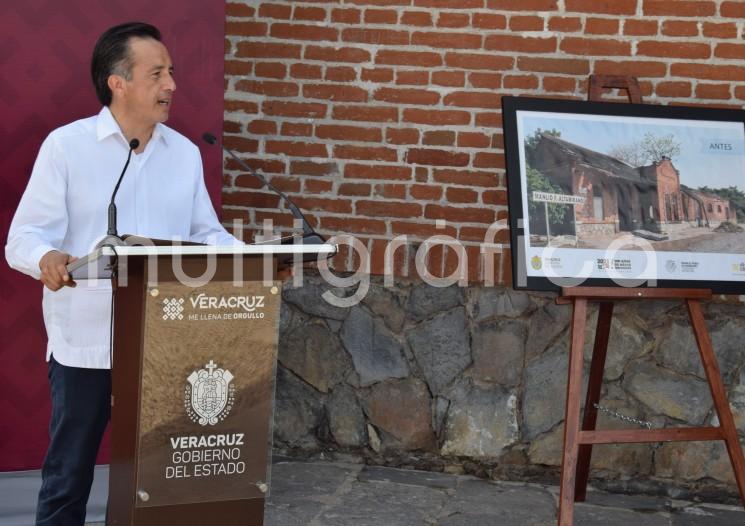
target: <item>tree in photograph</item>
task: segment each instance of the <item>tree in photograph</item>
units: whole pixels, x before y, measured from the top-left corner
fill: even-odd
[[[653,163],[657,163],[665,159],[672,159],[681,153],[681,143],[675,139],[674,134],[660,135],[649,132],[647,132],[641,140],[626,144],[619,145],[612,148],[607,154],[633,167],[638,167]]]
[[[561,187],[553,183],[546,177],[538,171],[528,166],[526,172],[530,224],[530,228],[532,232],[545,234],[545,215],[544,211],[546,208],[545,203],[533,201],[532,194],[535,191],[552,193],[557,194],[565,194]],[[571,206],[560,204],[548,204],[547,208],[550,227],[555,234],[563,234],[572,233],[568,227],[572,220],[571,211]]]
[[[533,134],[528,136],[524,139],[526,158],[528,166],[534,165],[534,161],[536,153],[536,149],[542,135],[549,135],[555,137],[561,137],[561,132],[555,129],[545,130],[538,128]]]

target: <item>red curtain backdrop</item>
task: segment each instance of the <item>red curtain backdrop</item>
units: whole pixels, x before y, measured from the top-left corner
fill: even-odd
[[[177,88],[169,124],[199,145],[202,150],[208,189],[219,212],[222,156],[218,148],[204,146],[200,138],[204,130],[221,135],[223,115],[223,77],[225,6],[223,1],[185,0],[111,0],[23,0],[2,2],[0,8],[0,204],[0,246],[5,246],[12,216],[28,180],[36,154],[45,136],[53,129],[68,122],[97,113],[100,108],[91,83],[89,69],[91,51],[98,36],[108,27],[125,21],[140,20],[159,26],[175,65]],[[3,258],[0,262],[0,471],[34,469],[40,466],[47,443],[49,398],[44,357],[46,340],[41,311],[41,287],[39,283],[10,269]],[[107,450],[105,446],[98,460],[106,462]],[[106,217],[101,217],[101,229],[104,234]]]

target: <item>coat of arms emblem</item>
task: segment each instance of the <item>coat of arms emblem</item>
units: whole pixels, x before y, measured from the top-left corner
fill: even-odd
[[[232,408],[234,401],[234,386],[230,384],[234,377],[228,370],[219,368],[211,359],[204,369],[193,371],[187,379],[188,383],[186,387],[184,403],[187,413],[192,420],[203,426],[216,424],[227,416]]]

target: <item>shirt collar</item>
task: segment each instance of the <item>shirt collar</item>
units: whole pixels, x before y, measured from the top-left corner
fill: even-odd
[[[108,106],[104,106],[98,114],[97,123],[97,140],[101,141],[109,136],[117,134],[124,138],[120,128]],[[161,123],[157,123],[153,131],[152,139],[161,140],[164,144],[168,144],[168,128]]]

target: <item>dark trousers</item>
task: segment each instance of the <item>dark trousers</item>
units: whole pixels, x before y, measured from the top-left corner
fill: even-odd
[[[51,391],[52,410],[49,432],[51,438],[42,469],[42,484],[38,500],[36,526],[84,526],[86,506],[92,484],[96,457],[103,434],[110,417],[111,370],[68,367],[60,364],[51,358],[47,369]]]

